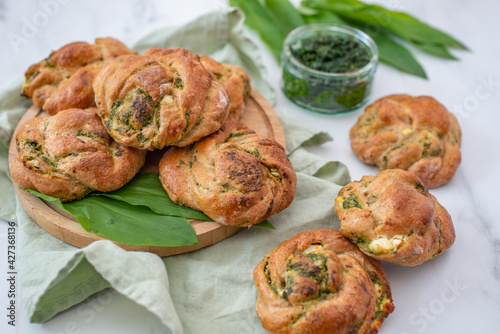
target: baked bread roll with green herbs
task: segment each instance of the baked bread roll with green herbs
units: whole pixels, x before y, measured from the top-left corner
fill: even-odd
[[[293,334],[353,333],[358,334],[377,333],[385,318],[394,310],[389,283],[386,278],[385,272],[380,262],[365,255],[352,243],[338,231],[329,229],[317,229],[300,233],[278,245],[255,267],[253,276],[258,293],[256,308],[259,319],[268,333]]]
[[[118,40],[111,38],[97,38],[94,45],[84,42],[76,42],[68,44],[53,52],[45,59],[31,66],[25,73],[26,81],[22,87],[21,95],[32,98],[33,104],[52,115],[62,110],[73,108],[86,108],[95,106],[92,84],[95,77],[104,64],[120,55],[135,54],[135,51],[129,49]]]
[[[47,195],[58,198],[63,202],[81,199],[93,190],[107,192],[119,189],[134,177],[144,164],[146,151],[139,150],[116,143],[108,134],[96,112],[95,108],[87,109],[71,109],[60,111],[57,115],[50,117],[36,117],[29,120],[20,127],[16,136],[17,155],[10,165],[10,170],[13,181],[23,188],[32,189]]]
[[[280,144],[255,133],[244,125],[235,121],[227,121],[219,131],[189,146],[180,148],[172,147],[167,149],[159,165],[161,183],[174,203],[187,206],[205,213],[217,223],[245,227],[259,223],[289,206],[294,197],[296,188],[296,174],[287,157],[284,149]]]
[[[228,120],[239,120],[243,112],[245,98],[249,96],[251,89],[250,82],[250,78],[246,72],[239,66],[225,63],[220,63],[208,56],[200,55],[200,60],[205,68],[210,74],[213,80],[217,80],[221,84],[228,95],[229,101],[229,111]]]
[[[430,96],[390,95],[379,100],[368,106],[355,124],[350,130],[351,146],[354,153],[365,163],[377,166],[380,170],[389,169],[402,169],[412,172],[420,178],[426,187],[434,188],[449,182],[454,175],[461,161],[461,131],[455,116],[451,113],[441,104]]]
[[[155,150],[171,145],[178,146],[186,146],[218,130],[227,118],[229,109],[229,98],[222,86],[214,80],[200,62],[200,58],[185,49],[151,48],[142,55],[134,55],[118,57],[102,69],[94,83],[98,113],[111,136],[119,143],[140,149]]]
[[[374,176],[364,176],[361,180],[349,183],[340,190],[335,202],[335,209],[341,221],[341,232],[361,249],[366,254],[379,260],[383,260],[404,266],[415,266],[433,258],[452,246],[455,239],[455,233],[452,220],[446,209],[439,204],[434,196],[430,194],[419,178],[410,172],[397,170],[383,170]]]

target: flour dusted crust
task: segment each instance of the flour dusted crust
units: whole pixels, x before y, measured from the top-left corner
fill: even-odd
[[[218,130],[227,118],[229,109],[228,97],[222,86],[212,79],[201,63],[198,57],[185,49],[151,48],[142,55],[133,55],[118,57],[102,69],[94,83],[98,112],[111,136],[117,141],[128,146],[149,150],[160,149],[169,145],[186,146]]]
[[[380,262],[365,255],[352,243],[338,231],[329,229],[317,229],[300,233],[278,245],[255,267],[253,275],[258,294],[257,303],[257,314],[267,333],[296,334],[352,333],[358,334],[377,333],[385,318],[394,310],[389,283]]]
[[[29,120],[20,127],[16,137],[17,155],[11,164],[10,169],[13,181],[23,188],[32,189],[60,199],[64,202],[81,199],[91,191],[96,190],[105,192],[115,190],[121,187],[131,180],[145,163],[145,152],[118,144],[109,136],[96,113],[96,108],[83,109],[70,109],[62,111],[52,117],[36,117]]]
[[[358,246],[366,254],[377,259],[386,261],[405,266],[416,266],[438,255],[450,247],[454,243],[455,235],[453,224],[449,214],[428,191],[418,177],[408,171],[396,170],[383,170],[374,176],[364,176],[361,180],[349,183],[340,190],[335,203],[335,209],[341,221],[341,232]]]
[[[224,63],[220,63],[213,59],[204,55],[200,55],[200,60],[205,68],[210,74],[213,80],[217,80],[223,87],[228,95],[229,101],[229,111],[228,120],[240,120],[244,107],[244,99],[249,96],[251,88],[250,83],[250,79],[247,73],[240,66]]]
[[[296,175],[281,145],[256,133],[237,121],[227,121],[219,131],[189,146],[180,148],[172,147],[167,149],[159,165],[161,183],[174,203],[184,205],[202,211],[218,223],[226,225],[249,226],[258,223],[288,207],[294,198],[296,186]]]
[[[136,53],[114,38],[97,38],[94,45],[84,42],[76,42],[68,44],[53,52],[45,59],[31,66],[25,73],[26,81],[22,88],[21,95],[32,98],[34,104],[52,115],[62,110],[73,108],[86,108],[95,106],[92,84],[95,77],[104,64],[117,56]]]
[[[417,175],[427,187],[434,188],[449,182],[454,175],[461,161],[460,145],[461,141],[461,130],[455,117],[441,104],[430,96],[390,95],[379,100],[368,106],[350,131],[351,145],[353,152],[365,163],[377,166],[380,170],[389,169],[402,169],[407,170]]]

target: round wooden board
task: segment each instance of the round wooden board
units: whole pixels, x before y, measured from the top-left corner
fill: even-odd
[[[19,199],[24,208],[38,225],[57,238],[79,248],[85,247],[95,241],[107,239],[93,233],[85,231],[77,221],[72,216],[56,207],[25,191],[16,186],[14,188]],[[279,118],[272,106],[258,91],[253,88],[250,95],[245,101],[245,109],[240,121],[258,133],[281,144],[286,147],[285,134]],[[193,251],[216,243],[230,236],[239,231],[239,227],[221,225],[213,222],[190,220],[199,240],[199,244],[188,246],[174,247],[138,246],[113,242],[124,249],[132,251],[142,251],[151,252],[163,256],[169,256]],[[158,162],[162,155],[162,151],[149,152],[143,170],[149,172],[158,172]],[[39,116],[49,116],[33,105],[27,111],[19,123],[12,137],[15,138],[19,126],[30,119]],[[9,153],[9,164],[15,157],[17,153],[14,139],[10,142]]]

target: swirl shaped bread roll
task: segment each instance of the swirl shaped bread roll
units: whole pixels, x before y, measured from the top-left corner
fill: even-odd
[[[428,96],[391,95],[383,98],[368,106],[350,131],[351,145],[353,152],[365,163],[377,166],[380,170],[389,169],[402,169],[407,170],[417,175],[427,187],[434,188],[449,182],[454,175],[461,161],[460,145],[461,141],[461,130],[455,117],[441,104],[433,98]]]
[[[167,149],[160,162],[160,180],[164,188],[174,203],[187,206],[203,212],[216,222],[224,225],[249,226],[260,222],[288,207],[294,198],[296,186],[296,175],[281,145],[256,133],[237,121],[227,121],[219,131],[189,146],[181,148],[172,147]]]
[[[377,259],[386,261],[405,266],[416,266],[436,256],[452,246],[455,239],[454,227],[450,216],[447,212],[428,191],[419,178],[410,172],[397,170],[383,170],[374,176],[364,176],[361,180],[349,183],[340,190],[335,202],[335,209],[341,221],[341,232],[358,246],[366,254]]]
[[[31,66],[25,73],[26,81],[22,88],[21,95],[32,98],[34,104],[52,115],[62,110],[73,108],[86,108],[95,106],[92,84],[95,77],[104,64],[108,61],[120,55],[135,54],[133,50],[129,49],[118,40],[111,38],[97,38],[94,45],[84,42],[76,42],[68,44],[53,52],[45,59]]]
[[[94,83],[94,87],[99,114],[111,136],[118,142],[135,148],[151,150],[158,149],[171,145],[178,146],[185,146],[218,130],[227,118],[229,107],[228,97],[221,85],[212,79],[199,60],[199,57],[184,49],[152,48],[142,55],[135,55],[118,57],[102,69]]]
[[[144,164],[146,151],[142,151],[124,146],[113,141],[106,131],[94,108],[84,109],[70,109],[63,111],[52,117],[36,117],[29,120],[20,127],[16,136],[17,155],[10,165],[10,169],[13,181],[23,188],[36,190],[47,195],[59,198],[63,202],[81,199],[93,190],[105,192],[116,190],[132,179]]]
[[[214,78],[222,85],[228,95],[229,101],[229,111],[228,120],[240,120],[244,107],[244,99],[249,96],[251,89],[250,82],[250,78],[246,72],[239,66],[225,63],[220,63],[208,56],[200,55],[200,60],[205,68],[210,74]]]
[[[267,333],[295,334],[349,333],[358,334],[377,333],[385,318],[394,310],[390,286],[380,262],[365,255],[352,243],[338,231],[329,229],[319,229],[302,232],[274,248],[254,269],[253,275],[258,294],[256,306],[258,316]]]

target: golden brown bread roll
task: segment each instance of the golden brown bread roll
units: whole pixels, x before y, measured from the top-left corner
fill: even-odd
[[[453,224],[449,214],[428,191],[418,177],[407,171],[394,169],[383,171],[374,176],[364,176],[361,180],[349,183],[340,190],[335,203],[335,209],[341,221],[341,232],[352,241],[359,246],[364,253],[377,259],[386,261],[405,266],[415,266],[438,255],[450,247],[454,243],[455,235]]]
[[[118,142],[135,148],[151,150],[160,149],[167,145],[185,146],[219,129],[227,118],[228,112],[228,97],[222,86],[212,79],[199,60],[199,57],[184,49],[152,48],[142,55],[133,55],[118,57],[102,69],[94,83],[94,87],[99,114],[111,136]]]
[[[327,229],[318,229],[300,233],[276,247],[255,267],[253,275],[258,293],[257,304],[257,315],[268,333],[297,334],[349,333],[357,334],[377,333],[385,318],[394,310],[390,286],[380,262],[365,255],[353,244],[338,231]]]
[[[146,151],[141,151],[118,144],[109,136],[94,108],[84,109],[70,109],[63,111],[52,117],[36,117],[23,124],[19,129],[16,137],[17,155],[11,164],[10,169],[13,181],[23,188],[32,189],[60,199],[64,202],[80,199],[93,190],[106,192],[118,189],[132,179],[144,164]]]
[[[22,88],[21,95],[32,98],[34,104],[50,114],[54,115],[61,110],[72,108],[86,108],[95,106],[92,82],[103,65],[108,61],[120,55],[136,53],[114,38],[97,38],[94,45],[84,42],[70,43],[51,53],[49,57],[31,66],[25,73],[26,81]]]
[[[449,182],[454,175],[461,161],[460,145],[461,141],[461,130],[455,117],[441,104],[433,98],[428,96],[391,95],[380,99],[367,107],[354,126],[350,129],[351,146],[354,153],[365,163],[377,166],[380,170],[389,169],[402,169],[407,170],[417,175],[427,187],[434,188]]]
[[[220,63],[208,56],[200,55],[200,60],[207,71],[209,72],[213,79],[215,78],[223,87],[228,95],[229,101],[229,111],[228,120],[239,120],[242,114],[244,107],[244,100],[250,93],[251,88],[250,83],[250,79],[247,73],[240,67],[235,65],[224,63]]]
[[[281,145],[256,133],[237,121],[227,121],[219,131],[189,146],[181,148],[169,147],[160,162],[160,181],[174,203],[187,206],[203,212],[218,223],[226,225],[249,226],[260,222],[288,207],[294,197],[296,186],[296,175]]]

